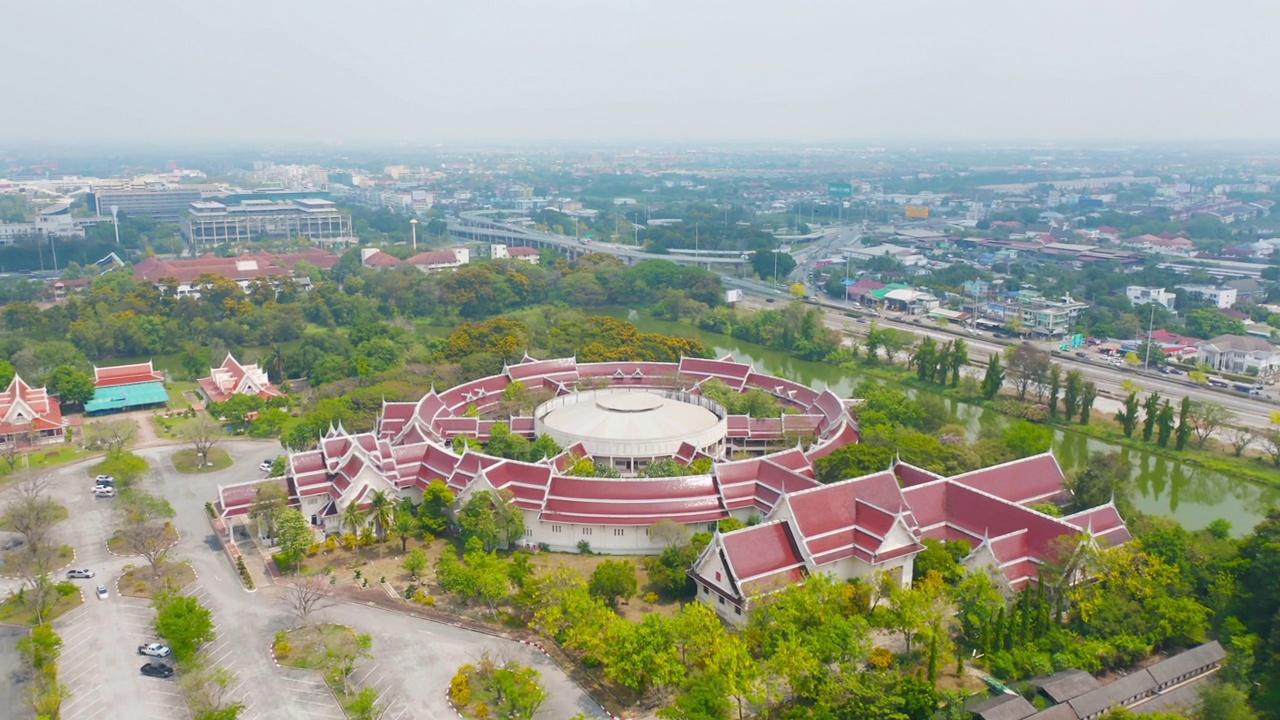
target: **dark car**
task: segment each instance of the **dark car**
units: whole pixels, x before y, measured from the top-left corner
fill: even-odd
[[[1008,336],[1002,333],[996,332],[997,333],[993,333],[992,337],[998,339],[1006,339]]]
[[[1075,352],[1076,357],[1083,359],[1088,360],[1090,357],[1088,353],[1083,351]]]
[[[165,679],[170,678],[174,675],[173,669],[168,665],[157,663],[146,663],[141,668],[141,674],[145,676]]]
[[[13,537],[6,541],[3,545],[2,549],[5,551],[10,551],[22,546],[24,542],[23,538]]]

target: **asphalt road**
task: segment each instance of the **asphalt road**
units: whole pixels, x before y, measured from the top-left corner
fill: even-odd
[[[223,444],[235,462],[229,469],[197,477],[176,473],[168,459],[179,446],[160,446],[137,451],[153,466],[141,483],[149,491],[165,496],[174,507],[181,539],[174,556],[191,560],[199,579],[183,591],[200,599],[213,613],[218,638],[205,649],[214,660],[238,676],[229,697],[246,703],[243,720],[342,720],[342,713],[317,673],[275,666],[268,649],[276,631],[292,626],[292,620],[275,599],[274,586],[246,593],[206,521],[204,504],[215,497],[217,485],[262,477],[257,468],[262,459],[279,453],[278,443],[249,441]],[[154,612],[146,601],[118,596],[116,582],[126,564],[145,564],[143,559],[111,556],[105,547],[113,525],[110,503],[90,496],[89,461],[57,469],[50,476],[51,494],[70,509],[70,519],[57,528],[61,540],[77,549],[73,566],[94,568],[96,578],[76,581],[85,589],[85,603],[55,622],[64,642],[60,672],[71,693],[62,710],[64,720],[107,720],[120,717],[160,720],[190,717],[174,681],[142,677],[136,646],[156,639],[149,628]],[[431,720],[453,716],[444,698],[449,681],[458,665],[475,660],[483,649],[536,666],[551,697],[537,717],[552,720],[584,712],[590,717],[606,717],[584,692],[539,652],[518,643],[352,603],[342,603],[326,611],[328,619],[373,635],[373,660],[358,667],[355,678],[379,690],[380,701],[388,707],[387,720]],[[100,602],[92,593],[97,584],[108,585],[111,597]],[[0,689],[0,700],[18,688]]]

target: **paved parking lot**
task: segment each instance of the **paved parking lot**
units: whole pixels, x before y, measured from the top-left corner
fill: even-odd
[[[69,699],[63,703],[62,716],[65,720],[86,720],[125,717],[149,720],[164,720],[191,717],[176,682],[141,676],[139,668],[147,661],[136,654],[136,645],[155,640],[150,624],[154,613],[145,600],[116,596],[113,587],[111,597],[103,602],[90,595],[84,605],[54,623],[63,641],[60,674],[70,693]]]
[[[280,453],[275,442],[228,442],[224,446],[236,462],[231,468],[197,477],[177,474],[168,460],[178,447],[150,447],[138,451],[152,466],[140,483],[146,490],[166,497],[174,507],[181,540],[173,555],[190,560],[200,579],[186,590],[212,610],[218,638],[206,649],[212,659],[238,677],[227,698],[246,704],[243,720],[342,720],[342,714],[318,673],[275,666],[267,650],[275,632],[293,626],[293,621],[274,600],[275,588],[263,587],[252,593],[243,590],[209,526],[203,505],[216,496],[216,486],[262,477],[257,467],[262,458]],[[86,603],[54,623],[64,640],[60,672],[72,695],[63,705],[65,720],[163,719],[190,718],[175,681],[142,677],[138,669],[146,660],[136,655],[136,646],[156,639],[149,628],[154,613],[146,601],[118,596],[115,585],[124,564],[144,565],[144,559],[111,556],[104,545],[114,528],[110,502],[92,498],[86,463],[56,469],[51,476],[51,495],[69,509],[71,520],[58,528],[62,540],[76,549],[75,566],[95,569],[96,578],[76,581],[85,591]],[[380,702],[387,706],[386,720],[432,720],[453,716],[444,698],[448,683],[459,664],[473,661],[486,648],[537,666],[552,697],[537,717],[555,720],[583,712],[590,717],[605,717],[598,707],[542,654],[524,645],[347,602],[327,611],[329,618],[373,635],[375,660],[362,664],[355,678],[378,690]],[[99,583],[110,587],[110,599],[99,602],[92,593]]]
[[[27,628],[0,623],[0,708],[5,708],[6,712],[13,712],[15,717],[24,720],[33,716],[25,702],[25,693],[28,686],[26,682],[27,669],[21,660],[17,648],[18,639],[30,635]]]

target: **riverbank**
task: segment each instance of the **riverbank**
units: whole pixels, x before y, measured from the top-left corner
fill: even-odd
[[[1133,468],[1135,503],[1141,512],[1172,517],[1189,529],[1202,528],[1217,518],[1228,520],[1238,533],[1244,533],[1264,518],[1268,508],[1280,505],[1280,488],[1260,464],[1248,473],[1250,460],[1218,465],[1213,460],[1235,460],[1195,454],[1194,448],[1178,452],[1111,433],[1059,422],[1045,425],[1054,432],[1053,449],[1059,463],[1066,473],[1083,466],[1092,452],[1119,452]],[[820,389],[828,388],[845,397],[852,397],[859,381],[893,382],[910,393],[937,393],[971,438],[985,432],[999,432],[1015,418],[997,412],[992,403],[968,401],[956,390],[918,381],[914,372],[900,366],[854,364],[850,367],[796,359],[792,354],[701,329],[687,322],[665,320],[615,307],[601,312],[633,321],[641,331],[690,336],[700,340],[720,356],[729,355],[764,372],[787,377]],[[1094,408],[1093,422],[1104,428],[1116,408],[1103,412],[1116,399],[1100,397]]]

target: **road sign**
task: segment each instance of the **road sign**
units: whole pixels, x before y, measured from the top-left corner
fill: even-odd
[[[836,197],[847,198],[852,196],[852,184],[847,182],[834,182],[828,184],[828,193],[830,197]]]

